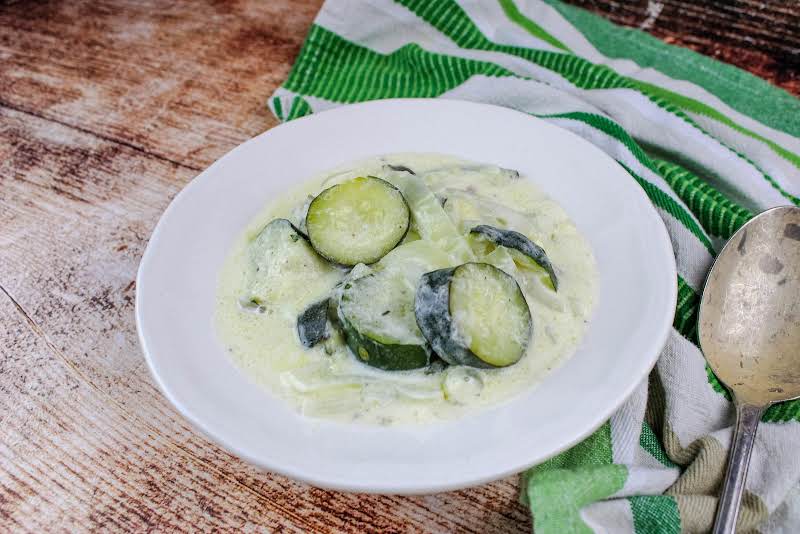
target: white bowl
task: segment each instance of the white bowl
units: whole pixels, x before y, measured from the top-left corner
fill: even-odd
[[[194,179],[172,202],[155,228],[137,276],[136,307],[138,330],[145,356],[159,387],[180,412],[207,436],[233,453],[261,467],[322,487],[350,491],[402,494],[431,493],[479,484],[518,472],[569,448],[594,431],[620,406],[653,367],[671,326],[676,298],[676,271],[671,245],[663,223],[636,182],[616,162],[582,138],[534,117],[505,108],[453,100],[404,99],[367,102],[323,112],[276,127],[237,147]],[[588,330],[576,353],[535,387],[504,403],[458,420],[423,426],[374,427],[308,419],[252,382],[234,366],[215,336],[213,321],[218,272],[235,238],[266,202],[317,173],[354,160],[394,152],[437,152],[520,170],[563,207],[592,246],[599,272],[598,300]]]

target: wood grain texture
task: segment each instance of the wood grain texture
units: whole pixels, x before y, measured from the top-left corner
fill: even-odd
[[[0,225],[3,229],[0,296],[3,300],[0,403],[3,420],[0,429],[0,513],[27,530],[52,529],[63,524],[70,531],[95,528],[107,524],[128,530],[156,526],[167,530],[222,529],[238,530],[242,526],[320,532],[410,531],[463,532],[511,532],[529,529],[526,511],[517,503],[517,483],[514,478],[473,490],[419,498],[353,495],[320,490],[257,470],[222,451],[191,430],[154,388],[138,347],[133,316],[134,276],[149,232],[168,201],[195,171],[95,136],[17,111],[0,108]]]
[[[513,533],[531,530],[528,512],[517,502],[518,484],[516,477],[470,490],[423,497],[364,496],[324,491],[249,466],[197,435],[156,390],[141,355],[135,331],[133,294],[136,268],[153,226],[172,197],[202,169],[236,145],[275,124],[263,102],[286,76],[320,1],[227,1],[86,0],[77,2],[19,1],[0,4],[0,531],[120,531],[447,532]]]
[[[0,77],[0,104],[91,132],[96,135],[199,170],[242,141],[276,124],[265,105],[267,96],[285,78],[320,2],[225,2],[101,1],[75,2],[17,2],[0,8],[0,59],[3,73]]]
[[[796,0],[706,0],[700,1],[670,0],[563,0],[568,3],[590,10],[618,24],[642,29],[669,43],[686,47],[749,71],[796,95],[800,95],[800,3]]]
[[[136,339],[133,298],[135,271],[152,227],[174,194],[202,168],[240,142],[275,124],[264,109],[264,99],[284,77],[314,14],[317,4],[250,2],[198,5],[133,2],[126,4],[95,3],[7,4],[0,13],[0,340],[0,530],[76,532],[94,530],[350,532],[529,532],[528,512],[519,504],[516,477],[472,490],[418,498],[354,495],[320,490],[251,467],[200,437],[168,404],[151,382]]]

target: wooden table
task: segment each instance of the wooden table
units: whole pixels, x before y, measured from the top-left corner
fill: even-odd
[[[517,502],[518,482],[512,478],[470,490],[423,497],[363,496],[324,491],[255,469],[208,442],[190,428],[155,388],[140,352],[134,322],[134,280],[138,263],[153,226],[173,195],[201,170],[236,145],[277,123],[264,106],[265,99],[284,79],[320,1],[300,1],[176,2],[88,0],[80,2],[17,1],[0,5],[0,531],[245,530],[340,532],[529,532],[529,513]],[[797,13],[775,1],[774,12],[795,25],[771,40],[751,28],[761,46],[721,32],[708,45],[725,59],[736,61],[798,92]],[[682,27],[673,2],[649,2],[663,5],[662,14],[647,27],[658,35],[708,51],[693,36],[709,37],[699,23]],[[648,17],[646,8],[603,1],[588,6],[636,26]],[[737,51],[746,49],[760,59],[753,65]]]

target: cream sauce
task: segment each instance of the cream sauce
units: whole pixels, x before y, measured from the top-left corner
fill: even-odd
[[[217,294],[216,324],[219,336],[235,362],[248,376],[310,417],[383,424],[418,424],[459,417],[485,406],[501,402],[534,385],[573,353],[583,334],[595,301],[597,274],[591,249],[562,208],[536,188],[532,182],[503,169],[436,154],[395,154],[347,165],[311,180],[265,208],[237,240],[221,272]],[[462,233],[479,223],[520,231],[545,249],[559,276],[558,293],[547,286],[542,275],[521,269],[513,273],[522,288],[533,316],[533,337],[525,355],[515,366],[488,370],[454,367],[433,373],[430,369],[396,372],[381,371],[361,363],[349,351],[335,330],[330,339],[308,350],[300,344],[296,330],[297,316],[307,305],[326,297],[339,275],[328,273],[323,280],[292,276],[286,278],[282,294],[294,296],[278,306],[268,306],[261,314],[243,308],[239,302],[254,271],[247,255],[247,245],[271,219],[283,217],[300,226],[308,199],[330,185],[358,176],[386,174],[386,164],[406,166],[414,170],[440,199],[448,198],[445,210]],[[407,240],[414,239],[413,225]]]

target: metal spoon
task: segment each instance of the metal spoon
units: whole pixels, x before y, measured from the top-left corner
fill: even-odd
[[[717,376],[733,394],[737,417],[727,470],[717,510],[713,534],[732,533],[735,527],[758,423],[765,409],[775,403],[800,397],[800,207],[777,207],[761,213],[746,224],[729,240],[716,260],[706,282],[699,311],[699,338],[704,355]]]

